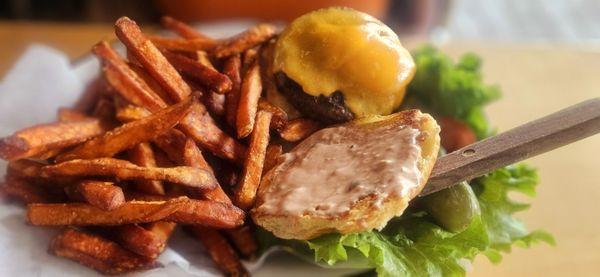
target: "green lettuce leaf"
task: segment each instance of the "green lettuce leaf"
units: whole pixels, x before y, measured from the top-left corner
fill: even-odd
[[[484,105],[500,97],[500,92],[497,86],[490,86],[483,83],[480,70],[481,59],[474,54],[470,53],[463,55],[456,64],[447,56],[432,46],[426,45],[412,52],[417,69],[414,77],[408,87],[404,107],[418,107],[439,116],[449,116],[460,120],[468,124],[474,131],[479,138],[483,138],[491,134],[483,109]]]

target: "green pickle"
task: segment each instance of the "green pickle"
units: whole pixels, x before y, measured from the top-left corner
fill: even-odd
[[[470,186],[466,181],[459,184],[424,197],[421,201],[424,208],[434,220],[439,225],[445,229],[452,232],[460,232],[467,228],[473,219],[481,213],[480,208],[475,194]]]

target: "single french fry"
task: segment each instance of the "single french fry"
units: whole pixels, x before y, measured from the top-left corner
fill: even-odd
[[[133,148],[129,150],[128,155],[131,162],[139,166],[146,167],[156,167],[156,161],[154,156],[154,152],[150,144],[146,143],[142,143],[137,145]],[[153,194],[164,195],[165,193],[164,187],[162,182],[158,180],[135,180],[135,186],[137,190],[143,192]]]
[[[321,129],[321,125],[317,122],[304,118],[298,118],[293,120],[288,121],[284,128],[279,132],[280,136],[285,140],[290,142],[294,142],[302,140],[306,138],[315,132]]]
[[[138,223],[144,223],[164,220],[169,216],[185,206],[188,202],[187,197],[180,197],[171,199],[167,201],[155,201],[151,202],[139,201],[130,201],[125,203],[118,208],[110,211],[106,211],[86,203],[35,204],[28,205],[27,210],[27,216],[28,222],[34,225],[47,226],[74,225],[72,226],[104,225],[109,226]]]
[[[195,39],[200,38],[198,39],[215,40],[203,34],[197,30],[193,27],[183,22],[173,18],[169,16],[163,16],[160,21],[163,26],[178,34],[180,36],[186,39]]]
[[[75,159],[85,159],[103,157],[110,157],[120,152],[131,148],[136,145],[150,140],[175,126],[191,109],[194,99],[192,98],[187,101],[182,102],[167,108],[151,116],[125,124],[111,131],[106,133],[102,136],[88,141],[72,150],[58,156],[56,160],[59,162]]]
[[[165,49],[171,51],[184,52],[193,53],[197,51],[209,51],[214,48],[219,43],[211,39],[198,38],[188,39],[176,38],[172,38],[150,35],[152,36],[148,36],[149,40],[157,47],[161,49]]]
[[[111,182],[106,182],[90,180],[84,180],[77,184],[76,187],[77,191],[81,194],[87,203],[106,211],[113,210],[121,206],[125,203],[125,198],[122,189]]]
[[[191,89],[179,74],[154,45],[152,42],[145,37],[136,23],[127,17],[120,17],[115,24],[115,31],[117,36],[132,53],[148,72],[163,88],[170,96],[174,101],[181,101],[189,97],[191,93]]]
[[[96,235],[91,234],[76,230],[72,228],[68,228],[53,238],[49,247],[49,252],[57,256],[68,258],[93,269],[103,274],[109,274],[111,275],[122,274],[159,267],[161,265],[153,259],[139,255],[124,249],[116,243]]]
[[[280,156],[283,152],[283,149],[281,145],[277,144],[272,144],[268,146],[266,151],[264,164],[263,171],[263,175],[277,164]]]
[[[155,79],[146,71],[141,64],[137,63],[129,62],[128,64],[131,70],[132,70],[136,73],[138,77],[145,81],[147,85],[151,88],[151,91],[158,95],[160,99],[164,102],[168,104],[172,104],[174,103],[169,95]],[[144,107],[149,108],[146,104]]]
[[[242,264],[236,252],[223,235],[216,230],[203,227],[204,226],[192,226],[190,229],[194,236],[200,240],[207,250],[216,266],[227,276],[249,276],[249,274]]]
[[[95,103],[99,100],[102,95],[106,93],[108,89],[108,85],[106,83],[105,78],[98,76],[87,84],[84,90],[81,95],[77,101],[74,105],[74,109],[78,110],[84,113],[88,113],[92,112]]]
[[[241,86],[236,121],[236,127],[238,138],[243,138],[247,136],[252,132],[258,106],[258,102],[262,92],[262,88],[259,63],[255,58],[244,75]]]
[[[258,244],[256,240],[252,231],[251,226],[246,225],[238,228],[226,230],[226,233],[238,250],[243,257],[250,259],[255,256],[258,249]]]
[[[279,131],[283,130],[288,121],[288,116],[286,112],[282,109],[272,104],[265,99],[260,97],[258,104],[258,109],[270,112],[273,116],[271,123],[271,128]]]
[[[26,204],[35,203],[48,203],[59,202],[65,198],[55,194],[50,193],[42,187],[27,180],[10,174],[5,177],[4,183],[0,187],[0,192],[5,196],[11,199],[15,199],[20,201]]]
[[[110,85],[122,96],[131,103],[140,106],[146,107],[153,111],[157,111],[166,107],[167,105],[152,89],[143,79],[138,76],[129,66],[112,48],[106,41],[102,41],[94,46],[93,51],[98,58],[103,62],[103,70],[105,77]]]
[[[204,190],[211,190],[215,188],[217,181],[211,173],[205,170],[191,167],[181,166],[168,168],[148,167],[141,167],[127,161],[111,158],[99,158],[97,159],[86,160],[76,159],[54,165],[45,166],[42,169],[43,176],[104,176],[117,178],[123,180],[159,180],[196,188]]]
[[[151,258],[155,258],[164,251],[167,241],[176,225],[175,223],[160,221],[159,222],[147,223],[152,226],[150,230],[136,224],[131,224],[118,226],[114,228],[114,238],[120,245],[129,250],[140,255]]]
[[[253,206],[257,190],[261,179],[265,158],[266,149],[269,142],[269,127],[272,116],[270,113],[263,111],[259,111],[257,115],[257,122],[250,138],[250,143],[247,155],[245,161],[242,176],[234,195],[234,203],[239,207],[245,210],[249,209]]]
[[[142,119],[151,115],[151,113],[146,109],[142,107],[129,104],[124,105],[116,107],[116,112],[115,116],[117,120],[121,122],[126,123]]]
[[[115,109],[114,108],[113,98],[111,97],[103,97],[98,100],[98,101],[95,106],[92,113],[92,117],[99,118],[107,122],[109,122],[113,121]]]
[[[176,212],[166,218],[165,221],[170,221],[187,224],[201,225],[214,228],[225,229],[235,228],[243,225],[245,217],[245,212],[237,207],[233,205],[215,201],[207,200],[198,200],[190,199],[186,205],[185,205]]]
[[[230,57],[226,60],[223,69],[224,74],[228,76],[232,83],[231,89],[226,95],[225,107],[226,117],[227,122],[230,126],[235,127],[236,123],[237,111],[239,99],[241,83],[241,59],[239,54]]]
[[[191,138],[195,140],[202,148],[207,150],[217,156],[238,164],[242,164],[244,160],[246,149],[246,147],[236,140],[231,137],[220,129],[209,114],[204,106],[199,103],[195,103],[194,106],[188,115],[184,118],[179,126],[179,128]]]
[[[41,170],[43,166],[48,165],[41,162],[24,159],[21,160],[17,160],[9,162],[7,166],[7,175],[12,175],[24,178],[41,178]]]
[[[276,35],[276,29],[273,25],[267,24],[259,24],[236,36],[216,46],[213,51],[212,54],[218,58],[222,58],[230,56],[241,53],[245,51],[270,39]]]
[[[59,122],[74,122],[91,119],[93,118],[80,111],[75,109],[62,107],[64,108],[59,108],[57,116]]]
[[[11,161],[41,155],[51,150],[61,149],[78,144],[91,138],[105,133],[110,128],[99,119],[90,119],[74,122],[55,123],[36,125],[32,127],[18,131],[10,136],[0,139],[0,158]]]
[[[220,73],[214,69],[201,63],[184,56],[168,51],[163,51],[164,55],[171,64],[179,71],[183,74],[196,81],[203,86],[210,90],[220,93],[226,93],[231,89],[232,83],[226,75]]]

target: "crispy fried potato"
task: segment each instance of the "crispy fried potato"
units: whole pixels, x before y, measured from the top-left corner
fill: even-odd
[[[193,27],[185,23],[173,18],[169,16],[163,16],[160,21],[163,26],[178,34],[180,36],[184,38],[189,40],[194,39],[200,38],[198,39],[214,40],[198,31]]]
[[[217,44],[219,43],[211,39],[197,38],[190,39],[172,38],[157,36],[148,36],[149,40],[159,48],[164,49],[171,51],[184,52],[193,53],[197,51],[208,51],[214,48]]]
[[[202,148],[207,150],[217,156],[238,164],[242,164],[246,153],[246,147],[221,130],[216,124],[203,105],[196,102],[190,113],[182,121],[179,128],[191,138],[193,138]]]
[[[169,216],[166,220],[185,224],[198,224],[209,227],[226,229],[238,227],[244,224],[245,212],[233,205],[209,200],[189,200],[188,203],[181,208],[176,212]]]
[[[171,64],[179,71],[183,74],[196,81],[203,86],[210,90],[220,93],[226,93],[231,89],[232,83],[226,75],[220,73],[216,70],[199,62],[179,54],[168,51],[163,51],[164,55]]]
[[[163,220],[188,204],[188,198],[184,197],[170,199],[167,201],[155,201],[151,202],[139,201],[130,201],[111,211],[106,211],[89,204],[81,203],[39,204],[30,204],[27,208],[27,216],[28,222],[34,225],[47,226],[72,225],[77,226],[100,225],[118,225],[138,223],[145,223]]]
[[[154,152],[150,144],[146,143],[142,143],[137,145],[133,148],[128,151],[129,160],[133,163],[139,166],[146,167],[156,167],[156,161],[154,156]],[[158,180],[135,180],[135,188],[139,191],[152,194],[164,195],[165,193],[164,187],[162,182]]]
[[[49,252],[55,255],[73,260],[91,268],[103,274],[109,274],[111,275],[122,274],[159,267],[161,265],[153,259],[142,256],[126,250],[116,243],[95,235],[76,230],[72,228],[68,228],[53,239],[49,247]]]
[[[155,258],[165,250],[167,241],[177,224],[170,222],[158,221],[160,222],[147,223],[151,226],[148,229],[136,224],[131,224],[114,227],[115,239],[120,245],[129,250],[140,255],[151,258]]]
[[[80,111],[75,109],[62,107],[64,108],[59,108],[57,115],[59,123],[60,122],[74,122],[91,119],[93,118]]]
[[[257,121],[253,132],[250,139],[250,144],[244,166],[240,182],[235,192],[234,201],[237,206],[245,210],[250,209],[253,205],[257,190],[260,183],[262,173],[264,164],[266,148],[269,143],[269,127],[272,116],[269,112],[259,111],[257,115]]]
[[[87,203],[106,211],[113,210],[121,206],[125,203],[125,198],[122,189],[111,182],[106,182],[91,180],[84,180],[76,185],[76,190],[80,193]]]
[[[267,24],[259,24],[236,36],[216,46],[213,51],[212,54],[218,58],[222,58],[230,56],[241,53],[245,51],[270,39],[276,35],[276,29],[273,25]]]
[[[41,155],[51,150],[61,149],[78,144],[91,138],[103,134],[108,130],[108,126],[98,119],[90,119],[74,122],[55,123],[38,125],[18,131],[10,136],[0,139],[0,158],[11,161]]]
[[[78,110],[84,113],[88,113],[92,111],[94,106],[98,100],[102,97],[102,95],[106,94],[109,89],[105,79],[100,76],[98,76],[87,84],[85,88],[80,97],[74,105],[74,109]]]
[[[272,144],[267,147],[263,169],[263,174],[265,173],[272,168],[278,163],[279,156],[283,153],[283,149],[282,145],[276,144]]]
[[[78,159],[69,161],[54,165],[45,166],[42,170],[43,176],[104,176],[117,178],[123,180],[156,180],[167,181],[173,183],[205,190],[211,190],[215,188],[217,181],[211,173],[205,170],[191,167],[181,166],[168,168],[148,167],[141,167],[127,161],[113,158],[97,158],[99,159],[84,160]]]
[[[54,194],[44,189],[44,188],[25,179],[8,174],[5,178],[4,182],[0,187],[0,193],[10,199],[14,199],[22,202],[26,204],[35,203],[52,203],[64,200],[64,196]]]
[[[216,230],[211,229],[200,226],[194,226],[190,228],[193,235],[201,241],[217,267],[227,276],[250,276],[249,274],[242,264],[236,252],[235,251],[223,235]]]
[[[181,101],[189,97],[191,93],[191,89],[179,74],[154,45],[154,44],[143,35],[138,25],[133,21],[126,17],[120,17],[115,24],[115,31],[117,36],[143,66],[151,76],[153,76],[174,101]]]
[[[146,83],[156,95],[158,95],[162,101],[168,104],[172,104],[175,103],[168,94],[157,81],[157,80],[152,77],[140,63],[134,63],[130,61],[128,64],[131,69],[138,75],[138,77],[145,81]],[[143,106],[146,107],[148,106]]]
[[[230,57],[226,60],[223,69],[224,74],[228,76],[232,83],[231,89],[226,95],[225,109],[226,115],[226,120],[230,126],[235,127],[236,123],[237,111],[239,99],[241,83],[241,58],[239,54]]]
[[[125,124],[111,131],[106,133],[102,136],[89,141],[79,146],[72,150],[58,156],[56,160],[60,162],[75,159],[84,159],[104,157],[111,157],[120,152],[131,148],[140,143],[146,142],[165,132],[175,126],[191,109],[194,99],[192,98],[187,101],[182,102],[167,108],[151,116]]]
[[[247,225],[238,228],[225,230],[228,236],[236,247],[240,253],[244,258],[250,259],[254,258],[258,249],[258,244],[253,234],[251,226]]]
[[[264,98],[260,98],[258,104],[258,109],[270,112],[273,116],[271,123],[271,128],[280,131],[284,129],[288,121],[288,117],[286,112],[282,109],[274,105],[269,102]]]
[[[121,122],[126,123],[142,119],[151,115],[151,112],[144,108],[143,107],[126,104],[127,105],[122,105],[117,107],[115,116],[117,120]]]
[[[93,52],[102,61],[104,75],[109,84],[122,96],[131,103],[136,105],[146,107],[152,111],[157,111],[166,108],[167,104],[156,94],[148,84],[133,71],[125,61],[120,58],[118,54],[114,51],[106,41],[102,41],[94,46]]]
[[[238,103],[238,109],[236,119],[236,127],[238,138],[243,138],[249,135],[253,130],[259,99],[262,92],[262,87],[259,64],[257,60],[255,59],[244,74],[240,90],[240,95]]]
[[[9,162],[7,166],[7,175],[13,175],[26,178],[41,178],[41,170],[43,166],[48,165],[41,162],[30,160],[22,159],[24,160],[17,160]]]
[[[318,122],[308,119],[304,118],[297,118],[289,121],[279,133],[281,137],[285,140],[290,142],[294,142],[302,140],[306,138],[318,130],[322,128]]]

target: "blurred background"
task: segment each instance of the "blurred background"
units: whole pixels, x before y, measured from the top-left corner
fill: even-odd
[[[472,50],[484,59],[483,72],[487,82],[501,85],[503,98],[490,106],[487,112],[493,124],[503,131],[584,100],[600,96],[600,0],[375,0],[365,1],[343,0],[304,1],[290,0],[222,0],[218,1],[186,0],[173,1],[62,0],[53,1],[35,0],[0,0],[0,86],[6,74],[26,49],[33,44],[48,45],[64,53],[73,61],[85,58],[92,45],[102,39],[114,39],[112,23],[119,17],[125,15],[141,23],[144,32],[160,31],[158,21],[161,15],[170,15],[189,22],[210,34],[221,33],[231,34],[244,29],[254,21],[286,22],[308,11],[327,6],[348,6],[372,14],[385,22],[400,35],[402,41],[410,50],[425,42],[433,42],[454,58]],[[596,136],[527,161],[540,169],[541,184],[536,198],[532,199],[532,208],[520,216],[532,229],[543,228],[555,234],[558,246],[541,245],[525,250],[517,248],[511,255],[507,255],[500,266],[493,266],[483,258],[477,258],[471,276],[600,276],[600,224],[597,213],[597,203],[600,198],[600,176],[598,154],[600,147],[600,136]],[[307,266],[284,259],[277,261],[285,266],[275,269],[264,269],[258,276],[318,276],[306,271]]]

